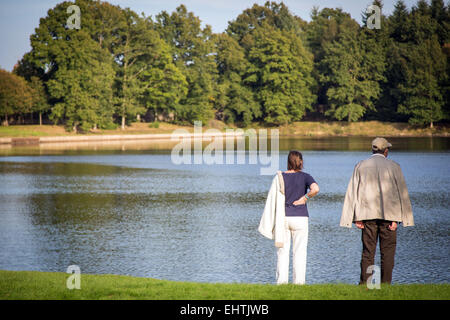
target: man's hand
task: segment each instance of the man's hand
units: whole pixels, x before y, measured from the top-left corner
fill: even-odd
[[[397,229],[397,225],[398,226],[396,222],[392,222],[388,227],[389,230],[394,231]]]
[[[364,229],[364,223],[361,221],[356,221],[355,223],[356,227],[360,229]]]
[[[306,204],[306,199],[303,195],[300,199],[293,202],[293,205],[302,205]]]

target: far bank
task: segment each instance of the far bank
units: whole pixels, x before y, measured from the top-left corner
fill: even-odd
[[[114,138],[130,140],[152,138],[165,139],[170,140],[170,134],[178,128],[193,133],[193,125],[179,125],[162,122],[150,123],[134,122],[124,130],[119,129],[109,130],[97,130],[79,134],[66,131],[63,126],[49,125],[16,125],[0,127],[0,143],[12,143],[12,138],[20,138],[15,140],[27,144],[39,143],[39,137],[43,142],[58,141],[91,141],[108,140],[107,136],[114,136]],[[301,121],[277,127],[253,126],[241,129],[278,129],[281,136],[311,137],[349,137],[353,136],[370,137],[380,136],[389,137],[450,137],[450,128],[445,125],[440,125],[433,128],[425,127],[417,127],[404,123],[378,122],[380,121],[354,122],[301,122]],[[202,130],[217,129],[224,133],[228,129],[237,129],[237,127],[214,119],[203,126]],[[66,139],[60,137],[71,137]]]

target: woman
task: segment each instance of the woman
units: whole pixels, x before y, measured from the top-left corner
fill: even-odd
[[[285,233],[283,246],[277,249],[277,270],[276,274],[277,280],[277,284],[283,284],[288,283],[290,245],[292,236],[293,248],[293,284],[304,284],[305,280],[308,232],[308,212],[306,202],[319,193],[319,187],[312,176],[302,171],[303,167],[303,158],[301,153],[297,151],[290,151],[288,156],[287,167],[288,170],[282,173],[284,182],[285,202]]]

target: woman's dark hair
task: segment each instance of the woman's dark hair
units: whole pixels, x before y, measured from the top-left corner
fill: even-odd
[[[302,154],[298,151],[290,151],[288,157],[287,166],[288,170],[301,171],[303,168],[303,159]]]

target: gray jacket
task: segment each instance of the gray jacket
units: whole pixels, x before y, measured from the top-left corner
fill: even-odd
[[[360,162],[355,166],[352,177],[348,185],[341,217],[340,226],[351,228],[353,222],[374,219],[381,219],[403,223],[403,226],[413,226],[414,224],[412,209],[407,187],[400,166],[395,162],[386,158],[380,154],[374,154],[369,158]]]

